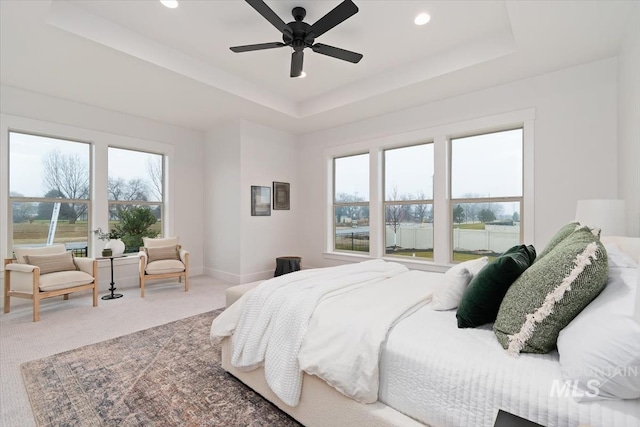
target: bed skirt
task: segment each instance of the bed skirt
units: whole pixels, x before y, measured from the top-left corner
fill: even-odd
[[[362,404],[343,395],[317,377],[305,374],[299,406],[293,407],[289,406],[284,403],[271,391],[266,382],[263,367],[247,372],[241,371],[231,365],[230,360],[231,341],[229,337],[222,340],[222,368],[267,399],[306,427],[340,427],[353,426],[382,427],[425,427],[425,425],[380,402],[372,404]]]

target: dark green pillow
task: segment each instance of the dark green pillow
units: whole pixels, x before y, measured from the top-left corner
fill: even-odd
[[[542,251],[537,257],[536,262],[539,261],[549,253],[554,248],[567,237],[572,233],[579,228],[579,222],[575,221],[567,224],[559,229],[556,233],[551,239]]]
[[[608,262],[606,250],[597,238],[588,227],[581,227],[566,238],[542,259],[537,261],[519,277],[509,289],[500,307],[494,326],[494,331],[500,343],[512,356],[522,352],[545,353],[555,348],[558,334],[571,320],[601,292],[606,283],[608,275]]]
[[[511,248],[488,264],[472,279],[464,293],[456,314],[459,329],[460,328],[477,327],[495,321],[501,302],[509,287],[534,261],[536,257],[536,252],[533,246],[518,245]]]

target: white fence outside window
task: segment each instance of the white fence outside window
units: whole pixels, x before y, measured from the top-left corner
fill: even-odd
[[[453,247],[455,251],[476,251],[480,250],[501,253],[505,251],[518,243],[520,239],[520,229],[519,225],[509,226],[488,225],[485,226],[485,230],[478,230],[454,228],[453,233]],[[396,244],[398,247],[410,249],[433,249],[433,224],[429,223],[418,225],[402,225],[397,228]],[[394,246],[394,234],[392,226],[386,226],[386,247]]]

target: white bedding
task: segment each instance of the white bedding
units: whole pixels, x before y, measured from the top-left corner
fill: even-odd
[[[222,313],[214,320],[211,330],[211,338],[214,342],[233,333],[232,344],[232,365],[239,368],[252,369],[264,363],[266,381],[273,392],[287,405],[294,406],[298,404],[302,382],[302,374],[298,362],[298,354],[306,334],[309,321],[318,304],[324,297],[356,290],[360,287],[374,284],[388,278],[409,271],[405,266],[380,260],[373,260],[360,263],[324,269],[305,270],[275,278],[263,283],[251,292],[245,295],[228,310]]]
[[[383,261],[377,260],[333,269],[302,271],[268,281],[243,297],[219,316],[212,325],[211,337],[214,341],[233,334],[240,344],[234,350],[237,366],[252,367],[269,358],[269,348],[278,355],[281,370],[265,374],[269,386],[287,405],[296,406],[301,384],[301,368],[326,380],[343,393],[365,402],[374,400],[370,392],[377,388],[376,369],[379,373],[378,399],[383,403],[425,424],[439,427],[456,426],[480,427],[493,425],[499,408],[546,426],[640,427],[640,399],[621,401],[599,401],[579,404],[570,395],[571,390],[563,384],[556,351],[546,355],[524,354],[517,358],[510,357],[497,341],[490,325],[473,329],[458,329],[454,311],[437,312],[426,307],[416,308],[430,297],[433,286],[440,281],[441,274],[411,271],[393,266],[389,272]],[[377,272],[370,276],[360,269],[373,267]],[[364,313],[367,306],[374,306],[382,311]],[[354,366],[365,367],[365,372],[358,373]],[[360,327],[354,328],[357,319],[363,321]],[[377,365],[378,345],[381,356]],[[366,288],[375,292],[365,295]],[[327,332],[320,327],[329,324]],[[276,324],[289,327],[274,328]],[[309,292],[312,298],[302,296]]]
[[[429,302],[432,294],[443,274],[417,271],[408,271],[380,282],[356,289],[338,296],[326,298],[318,305],[312,317],[298,357],[300,369],[310,374],[318,376],[344,394],[362,403],[372,403],[378,400],[379,368],[380,350],[389,330],[398,320]]]
[[[557,352],[542,355],[524,354],[517,358],[509,357],[496,339],[490,325],[474,329],[457,329],[455,310],[442,312],[422,308],[400,322],[392,329],[384,346],[380,363],[380,401],[424,423],[438,427],[457,426],[492,426],[499,408],[549,427],[558,426],[576,427],[581,424],[597,427],[640,427],[640,400],[602,401],[578,404],[571,396],[551,396],[555,382],[558,392],[562,384]]]

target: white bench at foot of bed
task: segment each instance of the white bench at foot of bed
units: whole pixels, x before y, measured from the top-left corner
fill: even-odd
[[[379,402],[372,404],[362,404],[343,395],[317,377],[305,374],[299,406],[291,407],[285,404],[271,391],[266,382],[263,367],[247,372],[241,371],[232,366],[230,362],[231,339],[227,338],[222,341],[222,367],[231,374],[298,421],[307,427],[345,427],[349,426],[384,427],[425,427],[425,425]]]

